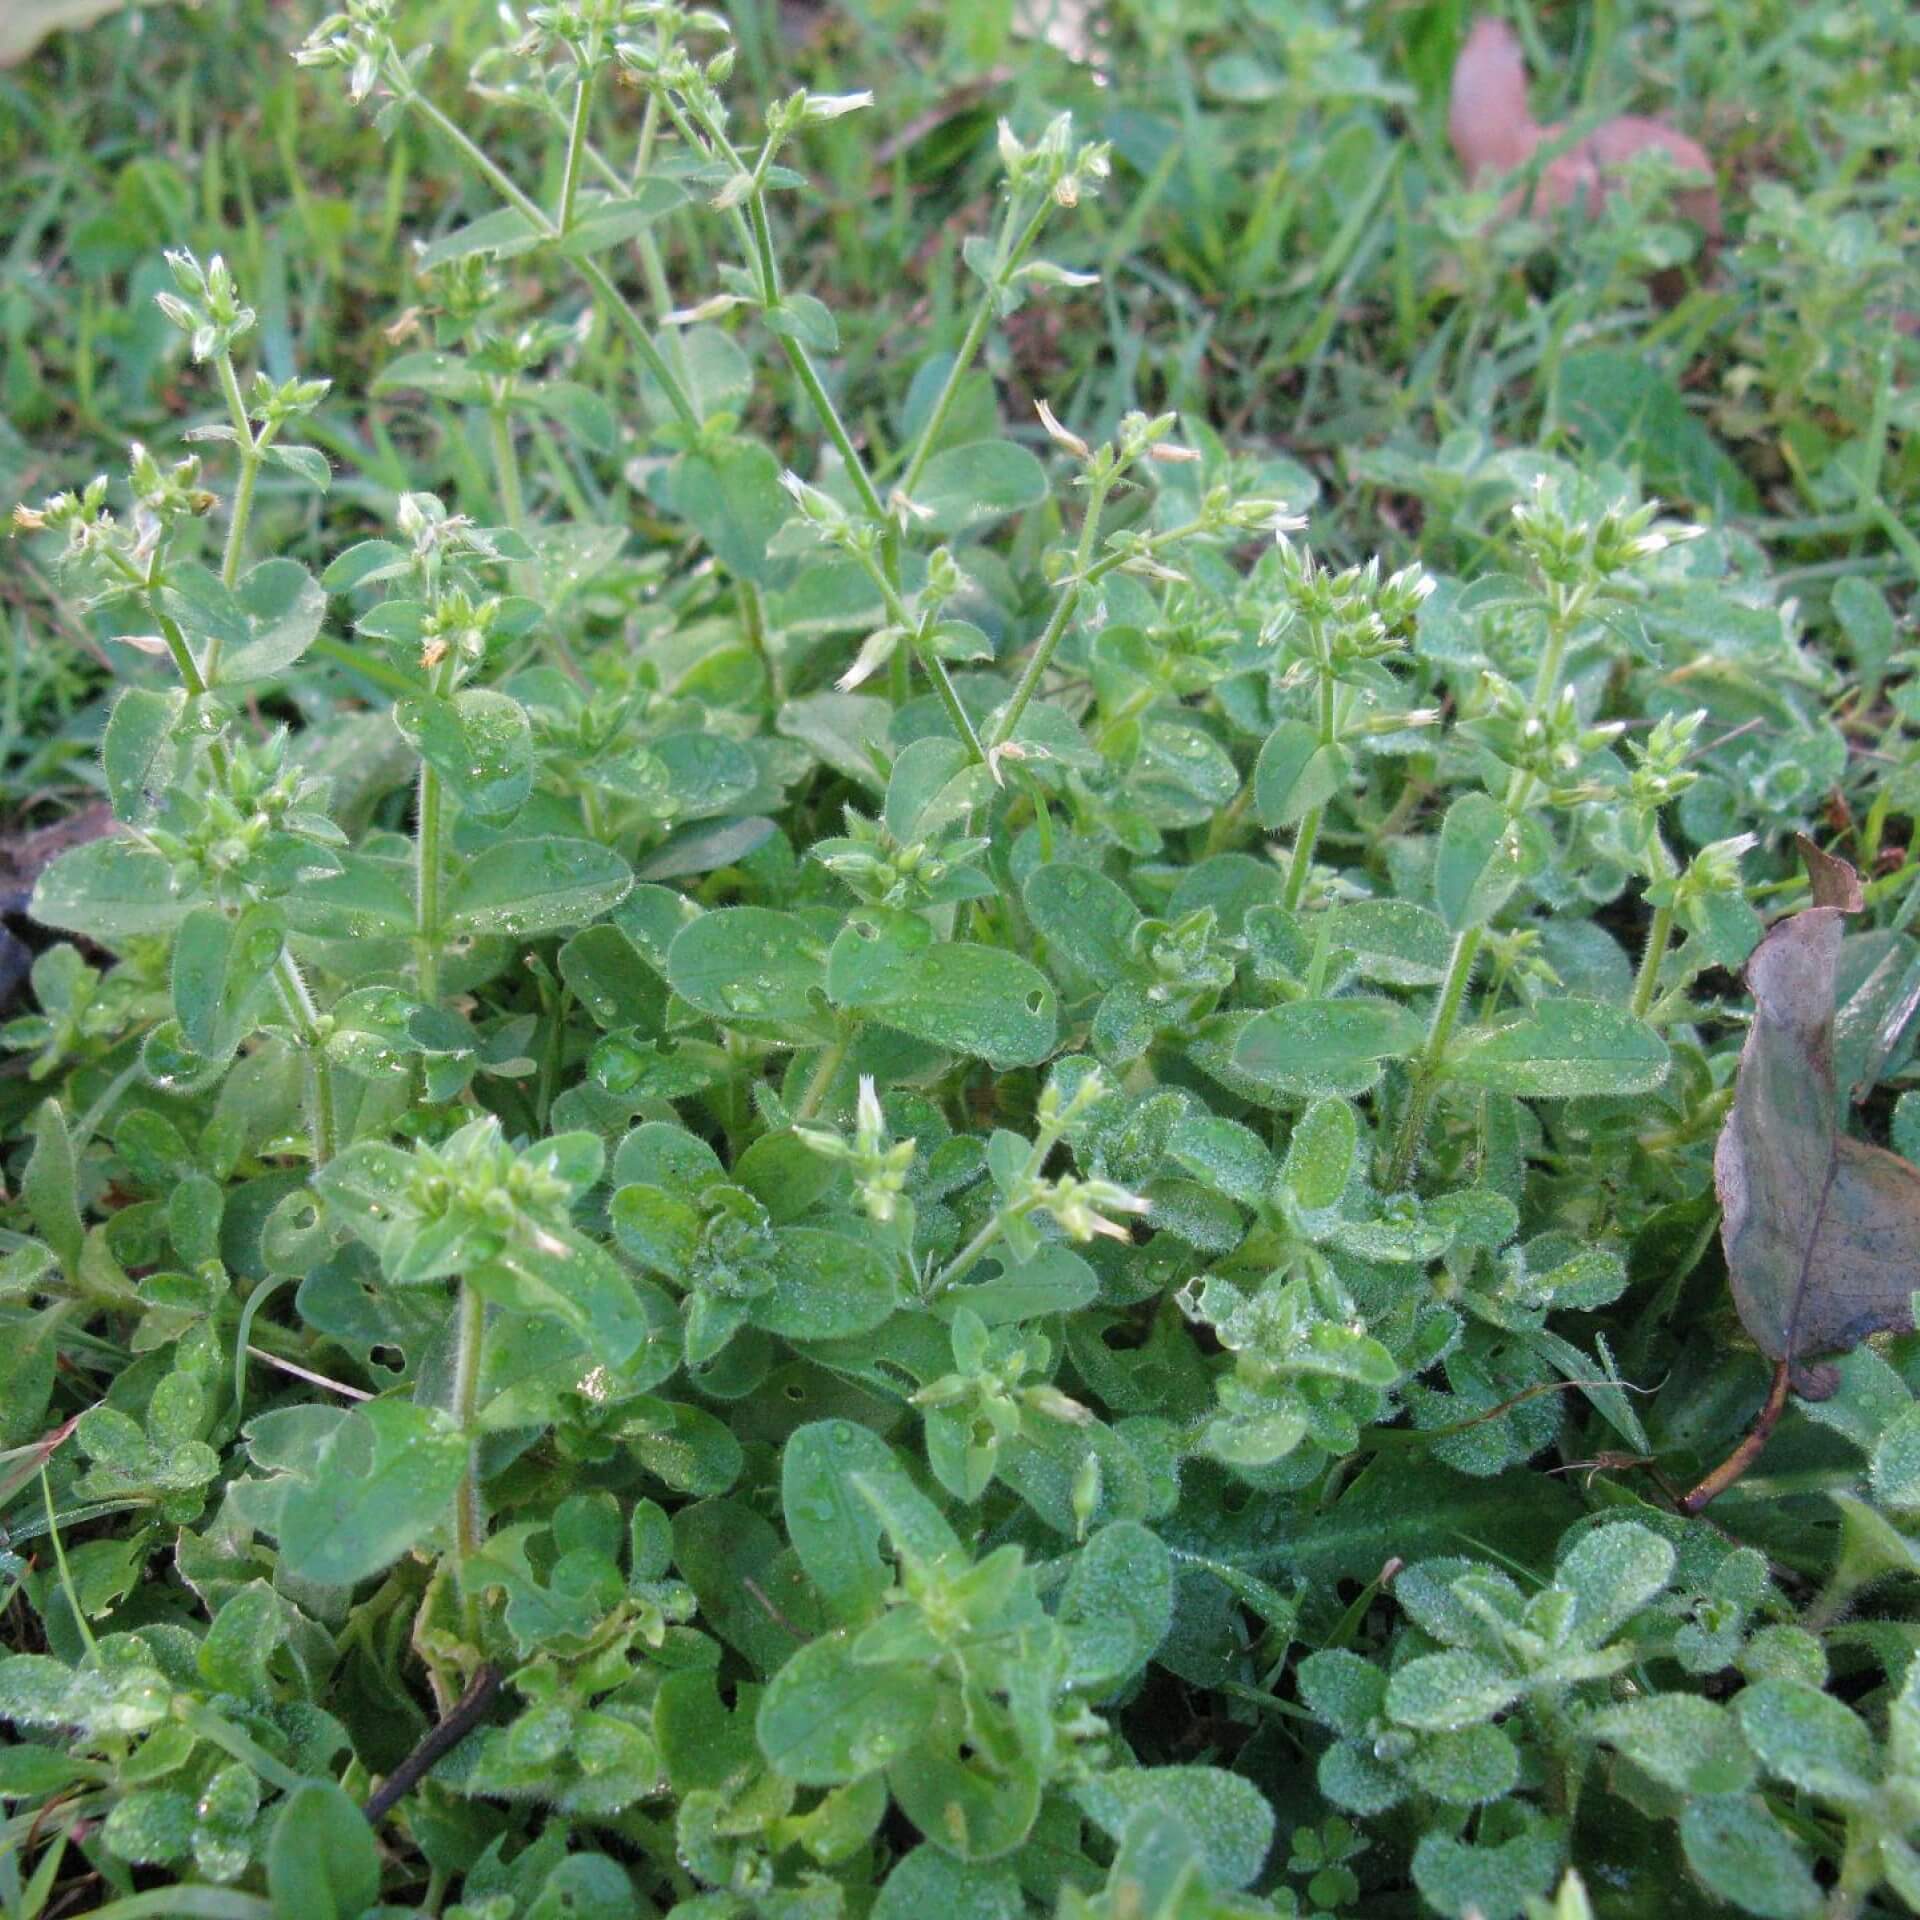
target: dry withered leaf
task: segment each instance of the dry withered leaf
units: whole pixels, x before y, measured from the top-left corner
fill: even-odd
[[[1721,217],[1711,161],[1701,145],[1662,120],[1633,115],[1611,117],[1582,138],[1567,143],[1564,122],[1542,127],[1534,120],[1528,103],[1526,70],[1519,41],[1506,22],[1484,17],[1475,21],[1457,60],[1452,79],[1448,127],[1456,155],[1471,182],[1518,172],[1544,147],[1551,150],[1531,188],[1517,187],[1500,203],[1503,220],[1519,212],[1554,213],[1577,202],[1582,211],[1595,216],[1618,184],[1621,169],[1638,153],[1652,149],[1665,150],[1683,172],[1699,176],[1704,184],[1675,194],[1675,210],[1701,228],[1710,247],[1721,238]]]
[[[1863,904],[1854,868],[1803,841],[1799,844],[1813,887],[1813,905],[1772,928],[1750,958],[1745,975],[1754,1001],[1753,1021],[1739,1067],[1734,1104],[1715,1151],[1715,1180],[1723,1211],[1722,1236],[1735,1303],[1748,1331],[1767,1356],[1786,1365],[1793,1389],[1806,1398],[1825,1398],[1838,1383],[1832,1368],[1808,1364],[1819,1356],[1847,1352],[1873,1332],[1911,1325],[1911,1296],[1920,1277],[1920,1170],[1897,1155],[1850,1138],[1840,1132],[1832,1046],[1836,971],[1846,918]]]

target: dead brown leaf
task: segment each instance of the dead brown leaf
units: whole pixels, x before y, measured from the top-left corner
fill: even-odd
[[[1715,1180],[1723,1211],[1722,1236],[1735,1303],[1748,1331],[1767,1356],[1787,1366],[1795,1392],[1823,1399],[1838,1383],[1832,1368],[1810,1364],[1817,1356],[1846,1353],[1874,1332],[1911,1325],[1913,1291],[1920,1278],[1920,1170],[1898,1156],[1840,1133],[1833,1053],[1836,971],[1846,916],[1863,905],[1854,868],[1803,841],[1800,845],[1813,887],[1813,905],[1775,926],[1756,949],[1745,971],[1755,1010],[1740,1065],[1733,1108],[1715,1151]]]
[[[1637,153],[1664,149],[1683,172],[1701,177],[1705,184],[1676,194],[1675,210],[1701,228],[1709,247],[1718,243],[1723,227],[1711,160],[1700,144],[1662,120],[1633,115],[1615,116],[1580,139],[1568,141],[1564,122],[1542,127],[1534,120],[1527,100],[1527,76],[1521,47],[1511,28],[1502,21],[1481,17],[1468,34],[1453,72],[1448,127],[1456,154],[1471,183],[1513,174],[1532,162],[1543,147],[1549,151],[1534,182],[1514,188],[1501,203],[1502,220],[1522,212],[1551,213],[1576,205],[1596,216],[1620,182],[1621,171]]]

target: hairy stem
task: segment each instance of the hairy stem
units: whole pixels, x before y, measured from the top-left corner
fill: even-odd
[[[1482,927],[1465,928],[1456,936],[1448,968],[1426,1038],[1412,1065],[1412,1083],[1384,1186],[1391,1194],[1405,1185],[1417,1160],[1445,1052],[1462,1009],[1483,935]]]
[[[572,228],[593,99],[596,68],[591,62],[582,66],[577,82],[557,211],[553,225],[562,235]]]
[[[1656,908],[1646,941],[1631,1000],[1631,1012],[1643,1020],[1652,1009],[1656,996],[1660,972],[1668,950],[1674,918],[1674,908],[1669,904]]]

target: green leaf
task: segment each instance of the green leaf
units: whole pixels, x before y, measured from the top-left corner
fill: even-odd
[[[890,1258],[868,1244],[841,1234],[810,1228],[794,1227],[779,1230],[773,1255],[766,1265],[773,1278],[769,1290],[754,1299],[750,1315],[756,1325],[790,1340],[826,1340],[852,1337],[878,1328],[902,1301]]]
[[[1710,1891],[1760,1920],[1815,1920],[1825,1907],[1823,1898],[1803,1855],[1757,1795],[1702,1795],[1689,1800],[1680,1817],[1680,1836],[1688,1864]]]
[[[763,317],[770,331],[779,336],[791,338],[812,349],[825,353],[838,351],[839,331],[831,311],[815,296],[800,292],[788,292],[765,310]]]
[[[77,1165],[64,1111],[56,1100],[46,1099],[35,1110],[31,1124],[33,1146],[21,1183],[21,1196],[36,1229],[70,1275],[77,1273],[86,1237],[80,1210]]]
[[[811,926],[798,916],[757,907],[724,908],[695,919],[676,934],[667,955],[666,974],[675,991],[692,1006],[729,1026],[806,1027],[819,1021],[825,996],[826,948]]]
[[[1769,1772],[1819,1798],[1845,1806],[1861,1807],[1873,1798],[1881,1774],[1869,1729],[1846,1705],[1816,1688],[1792,1679],[1764,1679],[1742,1691],[1734,1703],[1734,1712],[1754,1754]]]
[[[325,1441],[313,1479],[298,1482],[285,1498],[280,1533],[283,1566],[300,1578],[327,1585],[350,1585],[384,1569],[451,1520],[452,1501],[468,1466],[468,1445],[444,1412],[399,1401],[374,1401],[356,1408]]]
[[[275,558],[256,563],[239,581],[235,596],[245,623],[245,638],[222,649],[211,681],[216,685],[244,684],[275,676],[299,661],[318,634],[325,616],[326,595],[310,573],[293,559]]]
[[[1102,1774],[1076,1789],[1073,1796],[1085,1814],[1112,1839],[1121,1840],[1133,1815],[1144,1809],[1156,1809],[1179,1820],[1190,1832],[1209,1879],[1221,1890],[1247,1888],[1259,1875],[1274,1837],[1275,1817],[1263,1795],[1245,1778],[1213,1766],[1155,1766]]]
[[[465,811],[487,826],[505,826],[518,813],[531,791],[535,767],[530,722],[519,702],[495,690],[463,689],[450,698],[424,695],[398,701],[392,710],[396,728],[426,763],[438,773]]]
[[[1355,970],[1364,978],[1384,984],[1405,987],[1439,986],[1448,973],[1452,942],[1446,923],[1431,910],[1408,901],[1382,899],[1353,902],[1329,908],[1333,945],[1353,952]]]
[[[981,528],[1009,515],[1038,505],[1049,496],[1045,467],[1033,453],[1019,444],[1003,440],[985,440],[943,450],[928,461],[916,487],[916,504],[929,510],[925,530],[940,536],[951,536]]]
[[[1385,1711],[1387,1676],[1378,1666],[1345,1648],[1336,1648],[1312,1653],[1299,1663],[1296,1676],[1301,1699],[1317,1719],[1345,1738],[1358,1740],[1370,1737]]]
[[[1418,1656],[1394,1670],[1386,1690],[1386,1708],[1391,1717],[1402,1724],[1426,1731],[1451,1731],[1487,1721],[1518,1697],[1521,1682],[1476,1654],[1460,1649]]]
[[[115,837],[97,840],[68,849],[46,867],[35,886],[28,912],[43,926],[76,933],[109,945],[132,938],[172,932],[195,902],[195,895],[176,891],[171,865],[157,853],[130,840]]]
[[[874,1019],[952,1053],[981,1058],[998,1069],[1037,1064],[1052,1054],[1058,1038],[1058,999],[1050,982],[1029,962],[1007,950],[951,941],[930,946],[915,957],[897,993],[872,1010]]]
[[[498,258],[510,258],[543,244],[547,235],[523,213],[504,206],[417,249],[416,271],[423,274],[479,253],[489,253]]]
[[[890,1447],[871,1430],[846,1420],[829,1420],[801,1426],[788,1438],[780,1460],[782,1509],[789,1539],[833,1621],[853,1627],[876,1617],[893,1580],[892,1568],[879,1550],[884,1528],[877,1507],[853,1482],[856,1474],[877,1485],[906,1483],[906,1473]]]
[[[251,1031],[251,1008],[279,960],[284,947],[284,930],[276,907],[263,903],[246,908],[236,919],[215,908],[196,909],[183,920],[175,939],[172,970],[174,1012],[187,1045],[204,1058],[226,1060]]]
[[[1557,999],[1461,1037],[1448,1051],[1444,1070],[1452,1079],[1523,1097],[1552,1098],[1645,1093],[1660,1085],[1668,1072],[1669,1054],[1659,1033],[1621,1008],[1597,1001]]]
[[[1756,1766],[1729,1709],[1693,1694],[1652,1694],[1600,1712],[1591,1723],[1593,1733],[1657,1780],[1682,1792],[1714,1794],[1742,1793],[1753,1784]]]
[[[1322,807],[1347,784],[1347,758],[1338,746],[1323,743],[1316,729],[1301,720],[1285,720],[1266,740],[1256,762],[1253,779],[1255,810],[1262,825],[1274,829],[1295,825],[1306,812]]]
[[[584,258],[629,242],[664,214],[685,203],[686,191],[678,182],[662,177],[648,176],[637,183],[635,190],[622,195],[581,196],[572,225],[556,245],[556,251],[568,259]]]
[[[1141,917],[1123,888],[1093,867],[1057,862],[1034,869],[1023,890],[1024,903],[1035,929],[1048,944],[1051,954],[1064,961],[1094,984],[1109,988],[1136,970],[1129,941]]]
[[[1012,1866],[1000,1863],[977,1864],[957,1859],[934,1844],[923,1844],[900,1859],[890,1872],[871,1908],[871,1920],[996,1920],[1021,1920],[1027,1908]]]
[[[780,480],[780,464],[769,449],[756,441],[734,440],[714,449],[682,454],[673,463],[667,482],[673,509],[699,532],[714,555],[731,575],[764,584],[770,582],[785,566],[768,553],[774,537],[792,516],[793,504]]]
[[[1384,999],[1350,999],[1293,1002],[1257,1015],[1243,1027],[1232,1055],[1232,1067],[1255,1081],[1293,1094],[1360,1093],[1376,1083],[1389,1060],[1409,1057],[1424,1041],[1425,1027],[1409,1009]]]
[[[488,1298],[521,1313],[558,1320],[572,1330],[601,1365],[622,1369],[657,1333],[656,1323],[626,1272],[599,1246],[572,1231],[545,1229],[537,1248],[515,1244],[495,1259],[476,1263],[468,1269],[470,1282]]]
[[[1344,1100],[1329,1098],[1317,1101],[1301,1116],[1289,1138],[1283,1176],[1299,1205],[1313,1212],[1337,1205],[1351,1179],[1358,1142],[1358,1121],[1352,1107]]]
[[[1506,902],[1523,877],[1517,832],[1506,810],[1484,793],[1469,793],[1452,803],[1442,823],[1434,870],[1436,905],[1446,926],[1455,934],[1486,923]]]
[[[1068,1635],[1068,1682],[1097,1698],[1124,1683],[1142,1668],[1166,1636],[1173,1620],[1174,1592],[1171,1556],[1155,1534],[1133,1521],[1114,1521],[1093,1534],[1072,1563],[1057,1615]]]
[[[372,1830],[360,1808],[333,1782],[305,1781],[286,1796],[276,1815],[266,1851],[267,1885],[277,1920],[356,1920],[380,1899],[380,1857]]]
[[[585,924],[618,904],[632,886],[631,870],[617,852],[596,842],[556,837],[498,843],[475,856],[453,882],[447,899],[447,926],[452,933],[501,934],[517,939]]]
[[[1631,1521],[1597,1526],[1582,1535],[1558,1562],[1555,1585],[1575,1597],[1577,1608],[1572,1624],[1573,1635],[1588,1648],[1603,1645],[1665,1590],[1673,1578],[1676,1561],[1674,1546],[1647,1527]]]
[[[938,1698],[931,1674],[903,1664],[864,1666],[852,1660],[850,1632],[843,1628],[810,1643],[791,1658],[770,1683],[756,1714],[756,1735],[767,1762],[784,1777],[802,1786],[837,1786],[884,1770],[914,1746],[931,1721]]]
[[[165,762],[185,704],[185,694],[177,689],[168,692],[134,687],[124,690],[115,702],[102,739],[102,768],[116,819],[128,824],[141,818]]]

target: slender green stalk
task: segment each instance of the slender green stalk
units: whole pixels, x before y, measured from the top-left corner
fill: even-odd
[[[555,228],[542,208],[453,120],[426,95],[418,90],[403,63],[389,62],[388,79],[402,99],[442,135],[510,206],[527,218],[538,233],[551,237]]]
[[[423,758],[420,768],[417,806],[415,895],[416,921],[417,977],[421,999],[432,1005],[439,999],[439,956],[441,932],[441,901],[443,813],[443,790],[438,772]]]
[[[1076,610],[1083,591],[1125,564],[1130,554],[1115,551],[1090,564],[1076,565],[1076,574],[1063,581],[1053,613],[1035,646],[1012,696],[986,741],[989,752],[1010,740],[1026,707],[1031,701]],[[1171,547],[1206,530],[1206,522],[1196,520],[1153,536],[1147,544],[1150,553]],[[1083,557],[1092,543],[1084,527],[1080,551]]]
[[[525,510],[519,462],[514,440],[512,419],[507,404],[497,403],[489,409],[490,435],[495,464],[497,490],[504,523],[516,531],[525,527]]]
[[[877,524],[889,524],[889,517],[865,464],[807,352],[800,342],[779,335],[782,348],[821,424],[838,451],[865,514]]]
[[[804,1124],[816,1117],[835,1078],[843,1066],[856,1031],[850,1026],[843,1029],[822,1054],[811,1075],[792,1117],[795,1124]]]
[[[1648,934],[1631,1001],[1631,1012],[1644,1020],[1652,1009],[1656,997],[1660,972],[1668,951],[1675,911],[1670,903],[1656,908]]]
[[[1438,1071],[1463,1006],[1483,936],[1483,928],[1476,926],[1462,930],[1456,937],[1447,972],[1424,1043],[1411,1068],[1412,1084],[1385,1182],[1386,1192],[1393,1193],[1405,1185],[1413,1167],[1421,1144],[1438,1079]]]
[[[572,262],[581,276],[599,296],[610,319],[627,338],[661,388],[682,425],[697,433],[702,422],[684,387],[655,344],[648,329],[604,269],[593,258],[581,258]],[[511,207],[520,212],[544,237],[555,237],[554,226],[542,209],[453,121],[403,74],[396,86],[407,103],[436,129]]]
[[[315,1166],[323,1166],[333,1157],[338,1145],[336,1104],[331,1065],[325,1055],[319,1012],[292,955],[283,948],[272,972],[276,990],[308,1056],[310,1076],[309,1097],[309,1118]]]
[[[558,232],[564,235],[572,228],[594,93],[596,66],[591,61],[582,66],[576,85],[573,110],[557,211],[553,224]]]
[[[1324,808],[1314,807],[1303,814],[1298,827],[1286,881],[1283,903],[1288,911],[1296,910],[1304,896],[1319,832],[1323,822]]]
[[[767,677],[770,700],[777,710],[785,696],[780,662],[771,644],[766,622],[764,599],[756,582],[741,576],[736,582],[742,616],[749,642],[761,662]]]
[[[1010,248],[1006,243],[1018,210],[1010,204],[1002,230],[1002,245],[993,284],[982,291],[957,353],[924,425],[899,483],[901,491],[910,497],[930,456],[965,376],[980,349],[996,310],[996,298],[1039,234],[1053,203],[1044,196]]]
[[[595,259],[583,258],[574,263],[578,272],[597,293],[609,318],[625,337],[661,389],[682,426],[697,436],[703,423],[681,380],[658,348],[646,326],[627,299]]]
[[[201,698],[208,692],[208,685],[190,645],[178,623],[155,607],[151,607],[155,623],[177,671],[190,697]],[[224,771],[226,758],[224,746],[216,740],[209,751],[217,770]]]
[[[267,434],[254,432],[230,353],[224,350],[215,356],[217,373],[236,437],[238,472],[224,550],[221,574],[222,583],[231,590],[238,580]],[[217,662],[218,637],[210,641],[206,671],[211,675]]]
[[[451,1413],[468,1447],[467,1465],[456,1494],[454,1522],[457,1553],[463,1563],[479,1550],[484,1528],[479,1489],[479,1437],[475,1429],[480,1373],[486,1330],[486,1301],[464,1277],[460,1284],[457,1306],[456,1348]]]
[[[1304,896],[1311,871],[1313,853],[1324,818],[1324,807],[1313,807],[1304,814],[1299,825],[1286,885],[1284,904],[1289,911],[1296,909]],[[1320,657],[1318,671],[1318,723],[1319,741],[1322,748],[1332,748],[1337,732],[1335,707],[1336,679],[1327,657],[1325,636],[1316,629],[1313,642]]]
[[[1008,704],[989,735],[989,749],[999,747],[1012,737],[1020,719],[1043,679],[1053,655],[1079,603],[1081,584],[1075,580],[1064,583],[1052,615],[1030,655]]]

